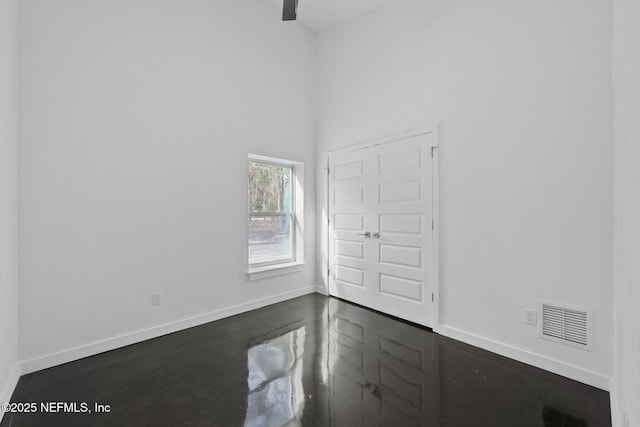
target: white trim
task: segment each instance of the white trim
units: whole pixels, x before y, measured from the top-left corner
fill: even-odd
[[[101,353],[161,336],[235,315],[308,294],[314,293],[316,289],[315,285],[305,287],[280,294],[217,310],[207,313],[159,325],[72,348],[21,362],[22,373],[26,374]]]
[[[432,330],[438,332],[440,325],[440,282],[439,278],[440,274],[439,264],[440,260],[440,243],[439,232],[440,228],[439,203],[439,149],[440,145],[439,134],[439,125],[435,125],[432,130],[433,135],[432,142],[432,219],[434,222],[432,233],[432,290],[433,294],[432,319]]]
[[[300,161],[278,158],[248,153],[248,161],[253,161],[267,163],[287,167],[292,169],[292,200],[291,225],[293,228],[292,233],[292,258],[281,261],[276,261],[268,263],[256,264],[254,268],[249,262],[247,250],[247,272],[249,275],[249,280],[258,280],[262,278],[271,277],[282,274],[287,274],[295,271],[284,271],[281,273],[254,275],[254,272],[261,273],[263,267],[270,269],[270,267],[279,268],[287,268],[294,264],[304,264],[304,241],[305,237],[303,232],[304,226],[304,199],[305,195],[304,176],[305,173],[304,162]],[[247,210],[248,212],[248,219],[253,214]],[[265,213],[259,213],[261,217]]]
[[[387,136],[374,139],[354,144],[327,151],[327,157],[329,157],[354,151],[369,147],[402,140],[429,133],[433,133],[434,137],[432,146],[437,146],[438,142],[436,137],[438,126],[435,125],[413,129]]]
[[[604,374],[577,367],[555,359],[528,351],[524,349],[513,346],[474,334],[452,327],[440,324],[439,333],[445,336],[515,360],[571,379],[606,391],[610,391],[611,383],[611,377]]]
[[[252,160],[257,162],[266,163],[272,164],[285,167],[294,167],[304,162],[298,161],[273,157],[261,155],[250,153],[248,153],[248,160]]]
[[[431,133],[432,135],[431,148],[433,149],[432,170],[432,218],[434,222],[432,245],[432,290],[434,297],[432,310],[431,327],[433,331],[438,332],[440,321],[440,309],[439,250],[439,171],[438,167],[439,159],[439,147],[440,143],[439,132],[440,124],[436,123],[428,126],[408,130],[394,134],[330,150],[326,154],[326,168],[329,169],[330,157],[362,149],[387,143],[395,142]],[[330,233],[330,226],[322,222],[321,228],[327,227],[325,233],[327,245],[326,252],[327,266],[326,270],[330,269],[329,249]],[[330,174],[326,174],[325,182],[326,186],[324,205],[328,213],[329,210],[329,200]],[[326,295],[332,295],[329,288],[330,280],[327,271],[322,271],[322,277],[326,277],[327,288],[318,293]]]
[[[19,379],[21,375],[21,367],[20,363],[15,363],[13,368],[8,377],[0,394],[0,404],[10,402],[12,396],[17,386]],[[1,423],[5,413],[0,407],[0,421]]]
[[[322,270],[322,277],[325,279],[324,284],[324,290],[327,296],[331,296],[330,287],[330,272],[331,264],[329,255],[330,253],[330,245],[331,215],[329,211],[330,191],[330,157],[328,154],[325,158],[325,177],[324,206],[321,207],[322,212],[326,212],[326,219],[321,217],[320,229],[325,238],[325,247],[323,251],[320,247],[320,267]],[[322,261],[326,261],[324,265]]]
[[[247,273],[250,281],[253,281],[283,275],[297,273],[303,271],[304,262],[292,262],[284,264],[275,264],[267,266],[255,268],[250,269]]]
[[[617,391],[615,376],[611,378],[609,390],[610,396],[610,407],[612,423],[612,426],[623,426],[623,420],[619,412],[618,399],[618,389]]]
[[[315,291],[315,292],[321,295],[328,296],[329,296],[328,290],[327,290],[325,286],[317,285],[316,284]]]

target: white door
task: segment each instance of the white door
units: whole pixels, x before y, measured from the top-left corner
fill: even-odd
[[[394,141],[329,156],[329,294],[426,326],[433,326],[432,287],[433,256],[432,175],[433,167],[431,153],[433,133],[427,133]]]

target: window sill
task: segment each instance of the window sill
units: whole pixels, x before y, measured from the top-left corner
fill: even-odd
[[[300,272],[302,271],[305,264],[304,262],[289,262],[291,263],[286,263],[256,268],[249,269],[247,272],[250,281],[259,280],[276,276],[290,274]]]

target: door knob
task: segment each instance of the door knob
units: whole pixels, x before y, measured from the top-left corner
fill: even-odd
[[[371,238],[371,232],[366,232],[362,233],[358,233],[358,235],[362,235],[366,237],[364,238]]]
[[[374,232],[372,235],[373,238],[378,239],[382,236],[381,235],[379,232]]]

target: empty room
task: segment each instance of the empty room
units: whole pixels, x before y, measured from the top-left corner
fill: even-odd
[[[640,3],[636,0],[231,0],[0,0],[0,426],[477,426],[640,427],[640,119]]]

